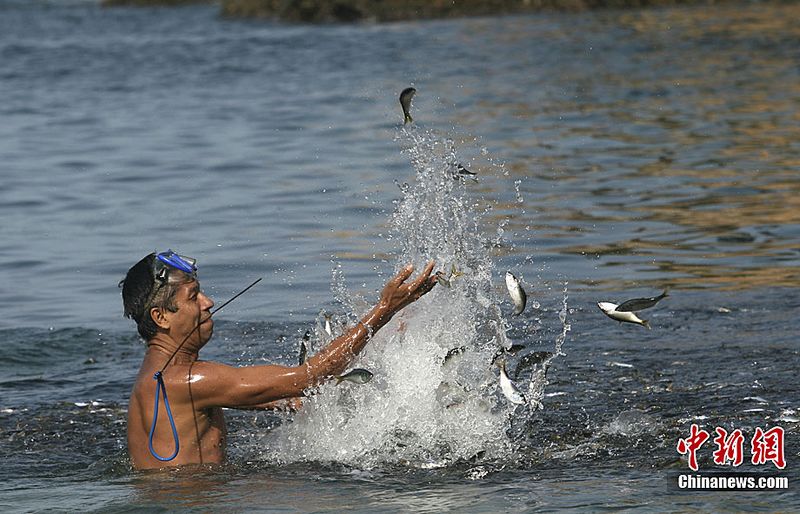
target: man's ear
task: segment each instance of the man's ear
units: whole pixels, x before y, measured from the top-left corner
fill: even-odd
[[[160,307],[152,307],[150,310],[150,315],[155,324],[161,329],[168,330],[170,325],[169,321],[165,315],[164,310]]]

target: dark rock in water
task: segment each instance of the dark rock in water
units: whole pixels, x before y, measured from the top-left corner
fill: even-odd
[[[153,6],[178,6],[198,4],[207,4],[216,3],[216,0],[101,0],[100,5],[106,7],[129,6],[138,6],[142,7]]]
[[[460,0],[456,1],[448,0],[100,0],[100,4],[105,7],[126,6],[162,6],[171,7],[198,4],[221,3],[221,16],[230,17],[272,19],[297,23],[330,23],[385,22],[425,19],[491,16],[542,11],[576,11],[603,8],[632,8],[654,6],[733,3],[740,0]]]
[[[221,15],[231,17],[265,18],[304,23],[348,23],[364,21],[387,22],[408,20],[478,16],[490,16],[548,10],[565,10],[574,11],[604,7],[617,8],[700,3],[709,4],[709,0],[459,0],[455,2],[450,0],[247,0],[221,0]],[[712,1],[711,3],[722,3],[726,0]]]
[[[343,0],[321,1],[297,0],[222,0],[222,15],[227,16],[272,18],[293,22],[316,23],[375,21],[380,22],[420,19],[491,15],[518,12],[529,9],[534,4],[552,3],[552,0],[525,1],[521,0],[461,0],[457,2],[437,0]]]

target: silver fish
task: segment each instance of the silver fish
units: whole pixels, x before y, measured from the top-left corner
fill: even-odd
[[[618,305],[610,302],[598,302],[598,306],[608,317],[621,323],[626,322],[644,326],[650,330],[650,326],[648,321],[639,318],[635,312],[621,311],[623,312],[617,310]]]
[[[512,403],[518,405],[527,403],[524,395],[509,378],[506,371],[505,360],[499,360],[500,374],[500,384],[501,390],[506,398]]]
[[[457,170],[459,175],[465,175],[474,176],[478,174],[476,173],[471,171],[458,162],[457,165]]]
[[[403,111],[404,117],[404,124],[407,124],[413,122],[413,120],[410,114],[410,107],[411,101],[416,92],[416,88],[410,87],[403,90],[400,95],[399,100]]]
[[[494,365],[497,359],[506,354],[515,355],[525,348],[525,345],[517,344],[512,344],[510,348],[507,349],[502,347],[497,350],[492,359],[491,364]]]
[[[443,364],[447,363],[455,357],[465,352],[467,346],[459,346],[448,351],[443,360]]]
[[[326,314],[324,315],[325,321],[324,329],[327,334],[332,337],[333,333],[331,325],[332,314]]]
[[[524,311],[527,300],[527,296],[518,279],[509,271],[506,272],[505,279],[507,288],[514,305],[515,309],[514,315],[519,315]]]
[[[450,279],[445,277],[444,273],[440,272],[442,271],[437,271],[435,274],[435,279],[439,284],[448,288],[452,287],[451,286],[451,284]]]
[[[464,166],[460,163],[456,162],[455,165],[456,170],[449,172],[454,180],[469,178],[476,182],[477,182],[477,173],[471,171]]]
[[[518,378],[521,372],[533,366],[537,366],[543,363],[548,359],[552,357],[554,353],[547,351],[536,351],[523,356],[518,362],[514,372],[514,379]],[[545,374],[547,371],[547,367],[544,368]]]
[[[373,378],[373,374],[369,371],[365,369],[359,368],[355,368],[345,374],[341,375],[335,377],[337,381],[337,385],[343,381],[347,381],[359,384],[364,384],[368,382]]]
[[[668,296],[668,291],[664,290],[662,294],[658,296],[649,298],[637,298],[628,300],[617,306],[615,310],[618,312],[631,312],[643,310],[655,306],[659,301]]]
[[[308,348],[307,343],[310,339],[310,332],[308,329],[300,342],[300,346],[298,358],[299,364],[297,365],[303,365],[306,360]]]
[[[450,288],[452,279],[460,277],[465,274],[461,271],[457,270],[455,264],[452,263],[450,273],[446,278],[442,271],[437,271],[435,274],[435,278],[438,283],[446,287]]]

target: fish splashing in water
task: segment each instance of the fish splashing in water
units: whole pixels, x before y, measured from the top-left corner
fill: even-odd
[[[372,380],[373,376],[373,373],[365,369],[360,368],[356,368],[344,374],[335,377],[337,385],[344,381],[351,382],[357,384],[365,384]]]
[[[508,434],[509,414],[518,407],[496,393],[501,382],[490,365],[498,346],[513,349],[505,334],[509,327],[498,306],[503,300],[494,287],[497,272],[492,261],[492,246],[482,230],[483,210],[479,213],[464,181],[455,181],[450,178],[451,163],[459,160],[453,141],[417,127],[414,131],[399,129],[399,138],[415,172],[391,216],[390,240],[401,245],[393,261],[399,263],[458,263],[443,278],[451,283],[457,277],[459,287],[438,287],[417,302],[411,304],[374,335],[362,353],[351,363],[376,375],[369,387],[338,387],[332,381],[317,387],[304,401],[303,408],[294,415],[291,423],[285,423],[268,432],[266,459],[281,462],[309,461],[338,462],[363,468],[391,463],[422,467],[468,460],[478,455],[501,460],[513,452],[513,442]],[[361,296],[348,291],[341,270],[337,268],[333,288],[349,320],[361,315],[378,292]]]

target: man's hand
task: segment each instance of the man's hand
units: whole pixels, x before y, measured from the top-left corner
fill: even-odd
[[[413,265],[408,265],[386,284],[381,294],[379,305],[380,308],[385,309],[390,317],[431,290],[435,286],[436,282],[435,276],[431,275],[435,262],[430,261],[420,275],[414,280],[408,283],[404,283],[412,274],[414,270]]]

